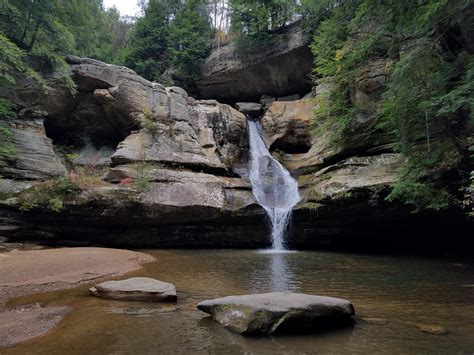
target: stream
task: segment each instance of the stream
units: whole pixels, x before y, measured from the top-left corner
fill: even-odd
[[[278,254],[262,253],[252,250],[146,250],[158,260],[129,275],[153,277],[176,285],[178,292],[178,304],[157,304],[114,301],[89,296],[86,287],[18,298],[12,301],[14,305],[37,302],[47,305],[70,305],[73,309],[58,326],[45,336],[10,348],[0,350],[1,354],[37,352],[44,353],[92,354],[99,353],[127,354],[134,353],[159,353],[163,354],[190,353],[236,354],[247,353],[265,354],[272,353],[473,353],[474,347],[474,264],[466,261],[452,260],[439,260],[411,257],[352,254],[311,251]],[[212,321],[194,307],[199,301],[229,295],[266,292],[271,291],[291,291],[344,298],[353,302],[356,310],[356,323],[353,327],[325,333],[300,336],[258,337],[245,337],[234,334]],[[436,335],[422,332],[418,327],[423,324],[441,326],[450,332],[444,335]]]

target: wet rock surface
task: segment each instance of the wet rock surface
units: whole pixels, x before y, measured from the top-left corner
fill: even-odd
[[[117,281],[109,281],[98,284],[89,289],[90,293],[97,297],[120,300],[131,301],[169,302],[177,301],[176,289],[174,285],[154,279],[146,277],[136,277]]]
[[[328,330],[339,326],[346,326],[352,323],[352,317],[355,313],[353,305],[349,301],[337,298],[293,293],[274,292],[270,293],[236,296],[230,296],[202,302],[198,304],[197,308],[211,315],[214,320],[234,332],[246,335],[266,335],[288,333],[301,333]]]
[[[422,324],[418,325],[418,329],[419,328],[421,332],[436,335],[445,335],[449,333],[448,329],[445,328],[439,325],[433,324]]]
[[[31,304],[10,308],[6,307],[8,300],[15,297],[64,289],[70,289],[92,281],[121,275],[139,269],[144,264],[155,260],[151,255],[125,250],[98,248],[65,248],[38,250],[32,250],[35,246],[31,246],[9,243],[3,243],[10,248],[15,246],[15,250],[0,253],[0,347],[8,346],[43,335],[56,326],[71,309],[67,307],[45,307],[41,304]]]

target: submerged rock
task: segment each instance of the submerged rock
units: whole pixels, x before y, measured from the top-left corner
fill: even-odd
[[[270,293],[236,296],[230,296],[201,302],[197,305],[198,309],[211,315],[214,320],[234,332],[248,335],[290,333],[298,333],[314,331],[321,331],[353,323],[352,317],[355,313],[352,303],[344,299],[295,293],[275,292]]]
[[[422,332],[431,334],[436,335],[444,335],[449,333],[449,331],[445,328],[441,326],[437,325],[425,324],[421,324],[417,326],[419,327],[419,328]]]
[[[98,297],[121,300],[134,301],[145,301],[160,302],[175,301],[177,300],[176,289],[173,284],[163,282],[155,279],[144,277],[136,277],[118,281],[109,281],[101,283],[89,289],[92,294]]]

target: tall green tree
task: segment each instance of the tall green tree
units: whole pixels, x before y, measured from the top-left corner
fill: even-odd
[[[141,75],[150,80],[154,80],[165,83],[170,80],[164,80],[165,75],[171,61],[169,50],[170,46],[170,24],[173,17],[174,3],[164,0],[149,0],[144,10],[144,16],[138,19],[131,37],[129,52],[126,59],[125,64],[136,71]]]
[[[206,5],[208,1],[198,0],[187,0],[182,8],[176,16],[170,29],[170,47],[171,63],[174,81],[181,86],[192,89],[193,84],[199,75],[199,66],[208,54],[210,49],[211,29],[210,20]]]
[[[174,1],[170,0],[150,0],[144,7],[144,16],[138,20],[132,34],[129,50],[125,63],[147,79],[156,81],[166,85],[176,83],[189,89],[196,78],[199,71],[199,65],[208,53],[210,46],[211,30],[209,16],[207,9],[207,1],[199,0]]]
[[[230,5],[231,27],[232,31],[257,38],[261,37],[265,37],[268,31],[275,30],[282,27],[292,21],[297,12],[298,6],[298,1],[294,0],[230,0]]]

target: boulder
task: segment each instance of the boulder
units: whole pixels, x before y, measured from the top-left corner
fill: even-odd
[[[261,112],[263,106],[259,103],[245,102],[237,102],[235,106],[237,110],[247,115],[253,116],[254,117],[258,116]]]
[[[160,281],[155,279],[144,277],[135,277],[124,280],[103,282],[88,290],[95,296],[103,298],[130,301],[140,301],[163,302],[172,302],[177,300],[176,289],[173,284]]]
[[[286,333],[296,333],[325,330],[350,324],[355,313],[353,305],[349,301],[337,298],[318,296],[296,293],[274,292],[270,293],[236,296],[230,296],[202,302],[197,305],[198,309],[211,315],[214,320],[234,332],[247,335],[266,335]]]
[[[313,58],[309,45],[311,38],[310,34],[304,32],[297,22],[277,32],[272,34],[262,43],[258,46],[247,46],[242,42],[236,42],[214,49],[205,61],[201,68],[201,75],[196,83],[199,94],[204,99],[211,98],[225,102],[248,101],[257,101],[264,94],[278,97],[296,93],[304,94],[311,90],[312,83],[308,75],[311,71],[313,64]]]
[[[445,328],[439,325],[427,324],[419,324],[418,327],[421,331],[421,332],[436,335],[445,335],[449,333],[448,329]]]
[[[267,138],[266,142],[271,150],[279,150],[288,153],[305,153],[311,148],[312,142],[312,134],[310,126],[314,113],[314,103],[309,99],[294,101],[277,101],[273,102],[263,118],[262,123]]]

